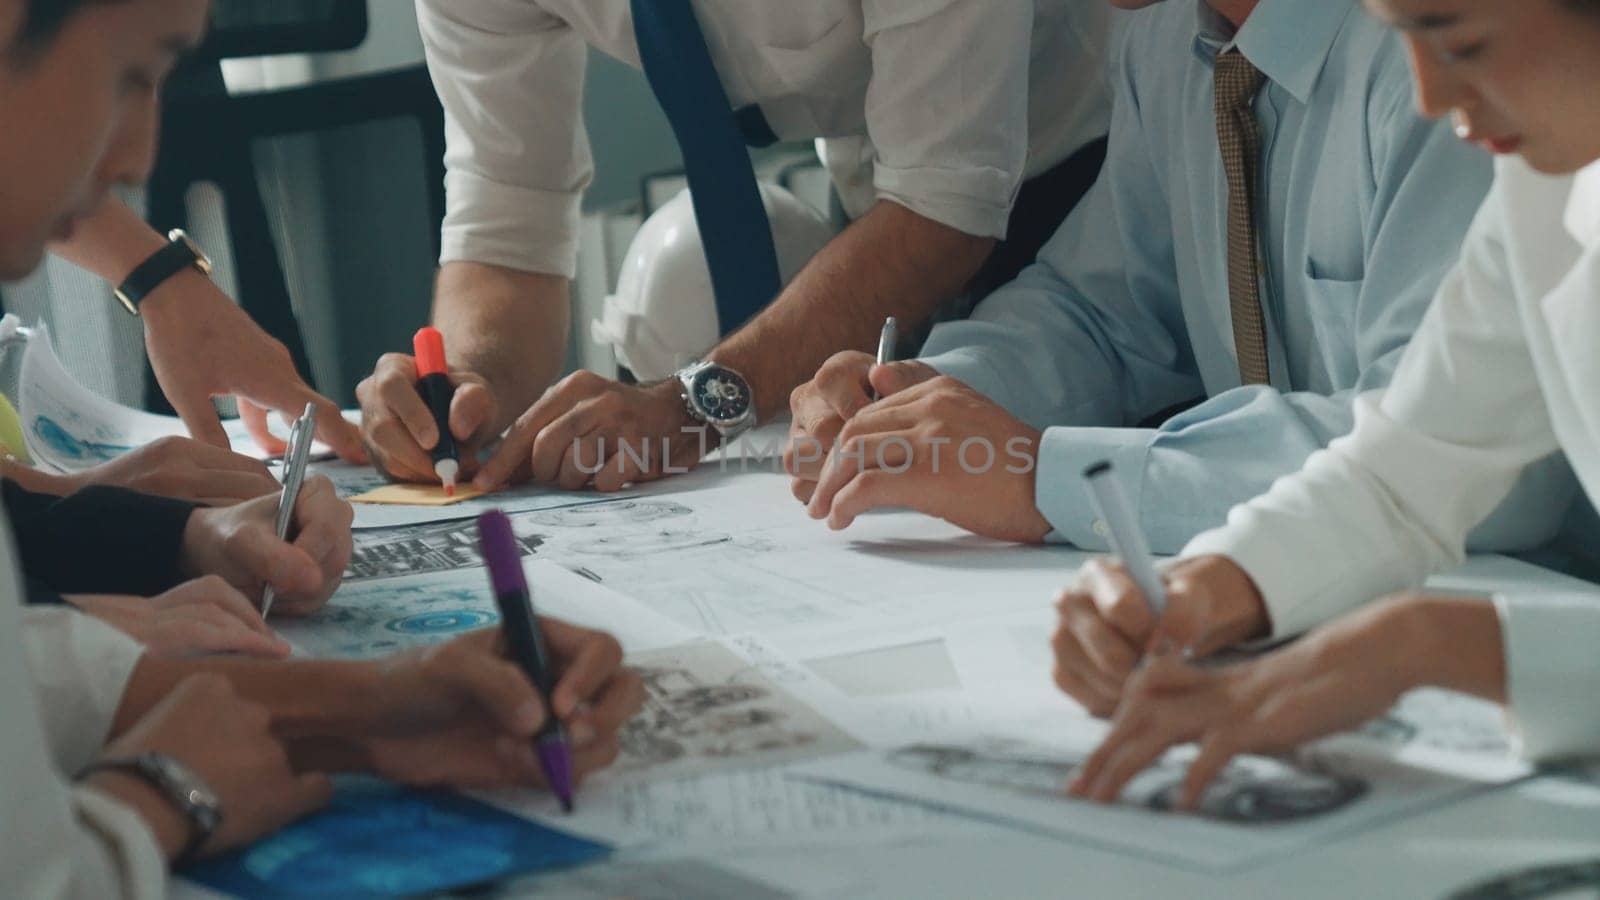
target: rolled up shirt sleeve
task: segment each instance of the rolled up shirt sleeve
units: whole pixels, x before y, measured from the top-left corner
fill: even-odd
[[[1029,49],[1034,15],[1032,2],[974,3],[957,0],[864,0],[865,41],[871,49],[873,72],[865,101],[869,136],[877,154],[873,180],[877,195],[934,221],[973,236],[1002,239],[1026,168],[1029,140]]]
[[[417,13],[430,72],[446,112],[446,214],[441,237],[441,262],[468,261],[572,278],[576,270],[581,197],[593,177],[592,157],[581,113],[587,57],[586,43],[566,23],[526,0],[476,0],[470,4],[448,0],[417,0]]]

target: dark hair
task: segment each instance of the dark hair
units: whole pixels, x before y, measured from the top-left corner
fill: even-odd
[[[89,6],[113,4],[122,0],[24,0],[21,26],[13,42],[12,50],[26,53],[47,47],[57,36],[69,20]]]

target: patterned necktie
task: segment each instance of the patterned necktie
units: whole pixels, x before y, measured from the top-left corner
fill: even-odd
[[[1228,280],[1233,331],[1242,385],[1271,383],[1264,320],[1261,303],[1259,247],[1255,208],[1258,162],[1261,150],[1260,130],[1252,105],[1265,80],[1261,72],[1235,49],[1219,56],[1215,65],[1215,111],[1220,149],[1229,190],[1228,215]]]
[[[774,299],[781,288],[779,267],[770,228],[746,145],[774,141],[758,110],[733,111],[689,0],[630,0],[643,69],[678,140],[713,287],[722,334],[731,333]]]

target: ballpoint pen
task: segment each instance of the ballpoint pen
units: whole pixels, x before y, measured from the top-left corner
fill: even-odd
[[[891,316],[886,318],[880,336],[876,360],[876,364],[882,366],[895,362],[895,351],[898,340],[898,327],[896,318]],[[868,390],[874,400],[880,399],[875,390]]]
[[[276,515],[275,529],[278,540],[287,540],[296,504],[304,481],[316,427],[316,406],[308,402],[303,415],[291,426],[284,464],[283,486]],[[270,582],[265,586],[262,597],[261,612],[263,618],[267,618],[275,599],[275,590]]]
[[[1108,460],[1090,465],[1083,473],[1095,509],[1105,525],[1113,552],[1121,559],[1130,577],[1142,592],[1153,618],[1158,619],[1164,614],[1167,603],[1166,592],[1144,534],[1138,525],[1126,496],[1115,476],[1112,465]]]

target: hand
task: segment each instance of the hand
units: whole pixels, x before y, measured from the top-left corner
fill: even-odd
[[[1427,604],[1407,600],[1370,605],[1287,648],[1250,662],[1211,670],[1192,667],[1171,654],[1154,658],[1132,678],[1108,736],[1081,768],[1070,791],[1102,803],[1114,802],[1130,779],[1176,745],[1196,740],[1200,747],[1182,786],[1179,808],[1194,810],[1206,787],[1234,756],[1244,753],[1283,754],[1309,740],[1351,729],[1388,711],[1405,691],[1430,682],[1419,662],[1432,654],[1448,655],[1452,650],[1438,648],[1436,637],[1449,634],[1431,623]],[[1453,601],[1469,603],[1493,613],[1486,601]]]
[[[326,804],[332,790],[325,775],[297,775],[291,768],[285,748],[270,730],[270,715],[264,706],[241,699],[224,676],[198,673],[185,679],[130,729],[106,748],[107,756],[130,756],[153,751],[173,757],[196,772],[216,794],[223,814],[218,829],[200,850],[203,854],[213,854],[251,842]],[[89,784],[134,808],[150,824],[170,860],[186,846],[191,835],[191,824],[163,795],[136,777],[108,770],[89,777]]]
[[[268,431],[267,412],[276,411],[290,422],[301,415],[308,402],[317,405],[317,436],[348,462],[364,463],[366,458],[357,428],[343,419],[337,405],[313,391],[299,375],[286,348],[261,329],[248,314],[198,271],[186,271],[171,278],[140,305],[145,325],[145,340],[151,365],[164,392],[194,437],[222,449],[230,445],[212,403],[212,397],[232,395],[237,398],[241,419],[261,448],[280,455],[286,444]]]
[[[1036,459],[1041,435],[974,390],[945,375],[915,385],[861,410],[843,427],[822,471],[807,510],[814,519],[825,519],[833,530],[847,529],[857,516],[875,508],[892,506],[912,508],[988,537],[1019,542],[1041,542],[1051,528],[1034,503]]]
[[[362,411],[362,433],[374,465],[391,479],[427,483],[439,482],[430,454],[440,439],[433,415],[417,389],[418,377],[414,357],[392,352],[381,357],[373,373],[359,384],[356,392]],[[455,389],[449,415],[449,431],[456,441],[462,477],[470,477],[478,468],[478,451],[497,436],[498,403],[486,380],[474,374],[455,370],[448,375]]]
[[[424,786],[481,787],[523,784],[544,785],[544,777],[533,750],[532,737],[543,725],[548,711],[521,669],[506,658],[500,629],[486,629],[444,644],[396,656],[380,663],[377,733],[367,741],[371,767],[378,774],[405,783]],[[643,686],[637,675],[621,667],[622,650],[614,637],[551,619],[540,619],[549,649],[560,666],[560,677],[550,702],[556,715],[564,722],[573,745],[576,774],[580,778],[613,762],[618,752],[617,731],[642,706]]]
[[[216,576],[192,580],[153,598],[116,595],[68,595],[64,599],[77,608],[109,624],[145,645],[154,655],[174,657],[216,653],[232,653],[271,658],[286,657],[292,648],[272,632],[250,601],[235,588]]]
[[[186,526],[179,566],[189,576],[217,575],[254,601],[259,601],[266,583],[272,583],[279,599],[273,611],[292,616],[308,615],[321,608],[339,585],[352,554],[353,507],[337,496],[333,483],[323,476],[310,476],[304,481],[294,512],[293,524],[297,531],[292,543],[279,540],[275,530],[278,494],[229,507],[195,510]]]
[[[139,447],[113,460],[80,472],[62,476],[68,492],[92,485],[109,485],[216,506],[236,503],[277,492],[280,486],[265,464],[227,449],[187,438],[169,437]]]
[[[1203,656],[1264,633],[1269,625],[1264,602],[1249,576],[1229,559],[1212,556],[1184,561],[1166,574],[1167,612],[1158,623],[1151,615],[1146,599],[1119,562],[1103,558],[1090,561],[1079,571],[1075,585],[1058,596],[1059,624],[1053,639],[1056,684],[1095,716],[1108,717],[1120,702],[1126,682],[1143,656],[1159,650],[1177,652],[1189,657]]]
[[[818,371],[812,380],[795,388],[790,397],[792,417],[790,440],[784,455],[785,468],[793,477],[792,492],[803,504],[810,501],[829,451],[834,448],[841,429],[854,415],[874,402],[871,392],[875,390],[880,397],[888,397],[914,385],[938,377],[938,371],[920,362],[906,361],[878,367],[873,356],[857,351],[844,351],[830,358]]]
[[[492,491],[512,481],[530,481],[574,491],[591,483],[599,491],[616,491],[631,483],[656,479],[697,464],[705,449],[708,432],[690,417],[674,380],[646,387],[627,386],[587,371],[577,371],[556,384],[516,420],[496,453],[479,471],[473,482],[479,490]]]

